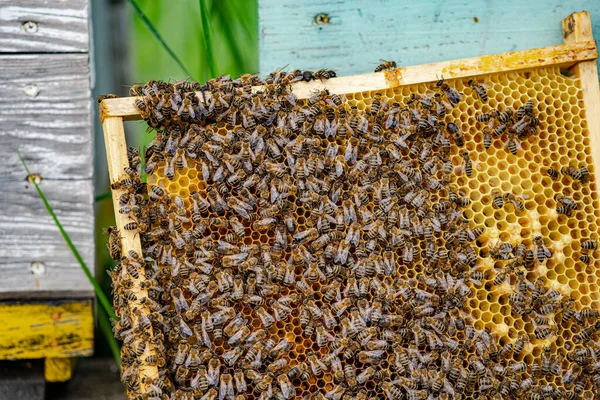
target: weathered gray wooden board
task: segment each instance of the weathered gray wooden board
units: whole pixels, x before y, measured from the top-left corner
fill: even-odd
[[[0,277],[0,298],[87,297],[92,294],[91,287],[64,241],[32,185],[25,181],[26,174],[17,156],[17,149],[21,152],[32,172],[41,174],[42,180],[41,187],[62,223],[90,268],[93,270],[94,251],[93,174],[92,166],[93,154],[88,54],[0,55]],[[46,272],[41,275],[31,274],[31,262],[45,262]]]
[[[0,135],[3,142],[0,163],[2,176],[22,177],[23,171],[16,153],[17,148],[27,157],[30,168],[41,174],[44,178],[61,179],[92,179],[92,164],[90,84],[88,60],[88,54],[47,54],[45,55],[10,55],[0,56]]]
[[[0,53],[29,53],[52,52],[87,52],[89,48],[88,0],[0,0]]]
[[[401,0],[259,0],[259,57],[261,74],[268,73],[289,64],[288,68],[317,69],[326,67],[337,70],[338,74],[343,75],[372,72],[380,58],[398,61],[399,65],[414,65],[552,45],[562,44],[561,20],[573,12],[585,10],[590,11],[596,40],[600,39],[600,0],[574,0],[566,2],[562,0],[431,0],[427,1]],[[317,25],[313,18],[320,13],[327,13],[330,18],[329,24]]]

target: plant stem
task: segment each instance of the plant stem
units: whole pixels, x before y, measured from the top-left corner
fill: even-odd
[[[98,320],[99,326],[101,330],[106,338],[114,359],[120,369],[121,362],[120,357],[120,347],[112,332],[112,326],[108,317],[103,308],[101,308],[98,313]]]
[[[101,195],[99,195],[95,197],[95,201],[97,202],[112,198],[112,192],[108,191],[110,192],[105,193]]]
[[[64,239],[75,257],[79,263],[83,271],[92,285],[100,303],[108,315],[112,318],[116,320],[118,319],[115,314],[108,299],[97,282],[74,245],[69,236],[63,227],[36,181],[32,176],[20,152],[17,152],[20,159],[31,181],[34,185],[48,212],[50,214]]]

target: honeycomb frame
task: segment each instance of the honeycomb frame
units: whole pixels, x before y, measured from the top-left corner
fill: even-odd
[[[544,85],[544,77],[550,82],[558,82],[558,87],[551,88],[567,95],[568,110],[561,105],[556,111],[565,120],[568,113],[573,117],[576,109],[581,116],[578,124],[564,125],[555,132],[547,132],[544,128],[550,121],[540,118],[543,133],[538,138],[549,150],[556,150],[563,134],[572,134],[576,145],[564,158],[571,156],[577,159],[582,153],[596,181],[585,187],[574,185],[565,177],[556,182],[545,177],[520,190],[512,175],[515,163],[522,172],[518,179],[533,179],[543,166],[559,166],[564,163],[563,157],[553,161],[552,165],[544,164],[534,166],[540,161],[533,143],[523,142],[523,156],[516,157],[507,152],[498,141],[487,151],[482,147],[480,123],[475,122],[475,115],[467,115],[463,123],[472,127],[466,133],[466,147],[478,157],[473,177],[460,176],[457,184],[466,189],[473,202],[468,217],[476,223],[487,225],[485,243],[491,243],[498,238],[508,238],[512,234],[529,238],[538,232],[559,244],[552,247],[557,256],[539,270],[530,272],[538,276],[546,276],[562,294],[582,293],[587,305],[600,306],[597,281],[590,282],[589,278],[595,272],[593,263],[585,269],[580,262],[573,261],[573,255],[578,252],[578,240],[573,239],[573,233],[588,236],[596,232],[600,211],[598,204],[598,176],[594,173],[596,162],[600,162],[599,153],[600,127],[595,111],[600,103],[595,61],[582,61],[571,67],[571,76],[563,76],[565,62],[528,68],[511,68],[486,71],[484,80],[493,82],[493,91],[508,96],[502,84],[502,78],[521,79],[521,84],[509,90],[518,93],[518,99],[511,105],[516,108],[529,98],[536,95],[536,85]],[[107,149],[111,149],[108,155],[112,182],[118,179],[117,172],[127,165],[126,148],[123,134],[122,121],[136,116],[117,115],[105,102],[103,117]],[[553,192],[573,186],[573,197],[590,197],[593,204],[587,204],[584,210],[593,220],[587,220],[575,229],[567,224],[566,217],[555,214],[556,205],[546,192]],[[511,340],[531,328],[519,325],[518,321],[499,321],[491,310],[493,301],[488,300],[489,287],[479,289],[475,297],[481,301],[468,305],[473,309],[479,309],[481,315],[478,327],[488,327]],[[509,211],[510,207],[499,211],[492,208],[490,192],[495,186],[522,196],[529,205],[536,204],[535,210],[529,210],[521,215]],[[589,42],[592,28],[586,26],[585,16],[577,13],[564,20],[566,42]],[[397,84],[398,71],[390,71],[385,74],[387,90],[372,90],[393,97],[409,93],[409,86]],[[482,74],[474,68],[462,76],[448,71],[441,70],[460,92],[469,92],[464,87],[469,77]],[[533,342],[526,348],[524,360],[529,361],[538,356],[543,346],[556,344],[542,341]],[[141,251],[138,240],[133,234],[123,231],[123,248],[125,252],[130,249]],[[360,91],[342,90],[350,101],[368,103]],[[139,374],[143,376],[155,376],[159,373],[155,367],[143,365]],[[432,79],[426,79],[416,86],[421,92],[426,91]],[[504,162],[492,163],[492,151],[499,157],[503,151]],[[302,84],[304,92],[308,92],[322,83]],[[122,216],[116,214],[118,227],[122,228],[126,220]],[[543,229],[556,220],[554,234]],[[490,97],[489,107],[498,104],[503,99]],[[502,285],[491,291],[502,298]],[[465,110],[458,109],[454,116],[460,118]],[[534,193],[540,190],[545,195],[544,200]],[[569,268],[560,269],[560,261],[564,261]],[[570,342],[564,339],[555,345],[562,346]],[[335,87],[335,80],[322,86]],[[143,292],[136,281],[136,289],[141,296]],[[494,265],[486,265],[486,271],[491,271]],[[485,194],[477,191],[482,186]],[[549,108],[553,105],[539,102]],[[455,148],[452,153],[459,157]],[[118,199],[118,192],[112,199]],[[490,62],[481,58],[482,63]],[[331,89],[334,93],[341,90]]]

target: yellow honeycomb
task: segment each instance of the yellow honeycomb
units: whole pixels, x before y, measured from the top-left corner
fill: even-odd
[[[452,142],[452,156],[455,167],[462,164],[461,151],[469,150],[474,165],[472,176],[456,173],[453,183],[469,197],[472,203],[463,209],[473,228],[477,226],[486,227],[483,235],[473,244],[481,254],[477,268],[484,273],[486,279],[480,287],[470,284],[472,293],[467,302],[466,310],[473,318],[475,327],[495,333],[501,344],[512,343],[526,333],[531,339],[517,360],[530,364],[539,362],[543,347],[550,346],[554,353],[562,356],[580,346],[573,338],[582,329],[572,321],[561,327],[559,335],[543,340],[535,339],[534,326],[512,311],[508,298],[517,276],[511,274],[503,284],[496,286],[491,284],[498,272],[500,264],[484,256],[500,241],[517,245],[522,242],[532,249],[534,236],[542,236],[553,256],[544,263],[535,263],[527,272],[528,281],[545,278],[545,286],[559,290],[564,297],[571,297],[581,307],[600,309],[597,271],[591,262],[588,266],[579,260],[581,242],[588,238],[595,240],[600,215],[597,190],[593,181],[582,183],[561,174],[558,180],[553,180],[544,172],[549,168],[559,169],[567,165],[585,166],[594,174],[587,127],[582,102],[581,82],[575,77],[563,75],[558,67],[495,74],[477,78],[490,86],[488,90],[489,100],[484,103],[472,93],[466,79],[448,82],[462,94],[462,101],[447,115],[447,121],[455,120],[465,135],[465,147],[459,148]],[[486,124],[476,120],[477,114],[509,108],[516,110],[531,99],[539,122],[537,134],[521,141],[522,149],[515,155],[510,153],[501,138],[494,138],[491,148],[485,150],[482,131]],[[285,336],[295,344],[286,357],[291,363],[306,361],[309,352],[323,357],[330,351],[304,335],[298,315],[292,315],[287,322],[277,322],[269,333],[276,343]],[[180,196],[190,205],[189,196],[194,191],[204,192],[207,188],[199,165],[190,162],[188,168],[175,171],[174,179],[170,180],[163,175],[163,166],[159,166],[147,182],[161,186],[171,197]],[[362,110],[367,109],[376,93],[391,101],[405,102],[412,93],[433,93],[433,84],[420,84],[381,91],[346,94],[346,101]],[[335,388],[331,372],[326,372],[319,380],[313,376],[307,381],[295,381],[297,399],[318,392],[326,392]],[[517,211],[509,201],[501,209],[492,206],[492,193],[495,189],[521,198],[525,206],[525,211]],[[253,230],[250,222],[243,221],[246,230],[245,245],[273,243],[274,231],[261,232]],[[307,229],[310,213],[297,198],[291,196],[291,210],[297,221],[299,231]],[[580,206],[570,217],[556,212],[555,193],[573,198]],[[424,267],[417,262],[412,269],[400,264],[396,269],[402,279],[418,278]],[[253,329],[260,329],[261,323],[248,305],[241,310]],[[222,238],[233,231],[212,224],[209,229],[214,238]],[[561,376],[546,375],[539,383],[562,386]],[[323,139],[323,147],[333,140],[344,149],[346,140],[339,138]],[[383,394],[373,380],[365,385],[372,393]],[[281,295],[296,293],[295,287],[281,286]],[[231,349],[226,341],[215,350],[219,355]],[[593,398],[593,388],[588,385],[581,398]],[[217,127],[221,135],[231,128],[220,122]],[[390,359],[381,362],[384,369],[394,362]],[[317,293],[322,290],[318,281],[312,285]],[[203,217],[219,217],[216,213],[210,212]],[[296,270],[297,276],[304,271]]]

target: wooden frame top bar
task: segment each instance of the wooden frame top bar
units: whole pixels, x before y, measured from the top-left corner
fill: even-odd
[[[510,52],[492,55],[414,66],[403,67],[383,72],[340,77],[324,81],[300,82],[293,84],[293,90],[298,98],[306,98],[316,90],[328,89],[331,93],[342,94],[366,91],[383,90],[404,85],[423,83],[436,81],[442,75],[447,79],[462,78],[487,74],[502,71],[502,72],[547,66],[554,66],[558,65],[568,67],[580,61],[593,60],[599,57],[595,41],[585,41],[534,49]],[[111,117],[121,117],[125,120],[137,120],[142,119],[134,105],[135,97],[125,97],[113,99],[106,99],[101,102],[100,107],[101,120]],[[260,87],[255,87],[256,91],[261,91]]]

